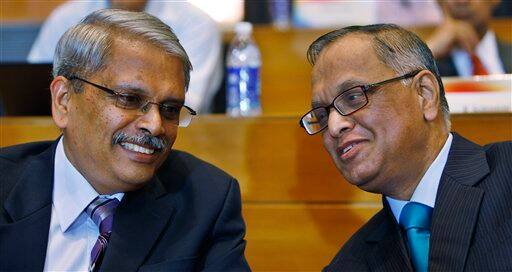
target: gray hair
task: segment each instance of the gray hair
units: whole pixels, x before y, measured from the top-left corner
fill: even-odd
[[[358,26],[351,26],[335,30],[321,36],[310,45],[307,54],[308,60],[313,66],[321,52],[327,45],[340,38],[352,33],[359,33],[369,35],[373,37],[372,45],[378,58],[381,62],[395,71],[399,76],[419,69],[429,70],[436,77],[440,90],[440,107],[444,117],[448,129],[450,128],[449,107],[445,95],[444,87],[438,69],[431,51],[428,47],[417,35],[394,24],[374,24],[376,25]],[[405,79],[402,84],[406,84],[411,79]]]
[[[73,75],[85,77],[104,69],[111,53],[113,43],[117,35],[126,35],[133,38],[148,42],[162,49],[169,55],[177,57],[182,61],[185,81],[185,90],[187,90],[190,80],[190,72],[192,69],[192,65],[187,54],[174,33],[170,27],[157,18],[144,12],[137,12],[114,9],[102,9],[94,12],[85,17],[80,23],[70,28],[60,39],[57,45],[54,57],[53,68],[53,77],[60,76],[69,77]],[[78,81],[75,86],[79,89]]]

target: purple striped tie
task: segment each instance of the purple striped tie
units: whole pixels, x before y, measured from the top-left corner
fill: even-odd
[[[87,206],[86,211],[87,213],[98,227],[100,234],[91,252],[91,257],[89,271],[96,271],[100,264],[102,258],[107,246],[107,244],[111,234],[113,220],[114,214],[116,208],[119,204],[119,200],[115,198],[111,199],[103,197],[97,197]]]

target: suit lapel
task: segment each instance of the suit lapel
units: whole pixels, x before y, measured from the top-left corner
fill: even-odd
[[[156,176],[144,189],[134,192],[126,194],[116,211],[114,218],[113,230],[105,256],[100,268],[101,271],[136,271],[144,261],[159,237],[164,227],[168,225],[170,219],[174,212],[173,201],[169,199],[173,195],[167,194],[163,186]]]
[[[16,270],[43,270],[47,247],[49,227],[51,216],[53,182],[54,156],[56,142],[42,153],[28,160],[25,164],[20,167],[19,176],[13,178],[18,179],[14,188],[7,198],[4,204],[4,209],[12,220],[11,224],[0,225],[0,259],[4,262],[0,267],[11,267]]]
[[[459,73],[458,72],[452,57],[450,56],[447,57],[441,60],[436,61],[436,63],[438,66],[440,73],[444,76],[458,76]]]
[[[436,199],[436,203],[432,217],[431,235],[429,259],[429,270],[463,271],[477,220],[482,199],[484,194],[483,190],[473,186],[490,172],[484,152],[481,147],[453,133],[454,138],[445,168],[442,175]]]
[[[503,64],[503,67],[505,71],[505,73],[512,73],[512,45],[502,42],[498,40],[497,42],[498,44],[498,50],[500,58]]]
[[[372,252],[366,255],[366,259],[371,271],[412,271],[412,267],[410,263],[406,247],[400,229],[393,216],[389,205],[383,196],[383,209],[380,213],[381,219],[376,221],[377,225],[375,230],[366,238],[366,243],[372,246]]]

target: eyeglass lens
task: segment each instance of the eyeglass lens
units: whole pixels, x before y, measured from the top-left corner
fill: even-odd
[[[367,101],[365,93],[361,87],[357,87],[351,89],[344,92],[335,99],[333,103],[336,109],[337,108],[343,115],[347,115],[359,109],[366,104]]]
[[[147,111],[152,104],[159,106],[159,111],[162,117],[171,122],[175,125],[182,127],[187,127],[191,123],[192,115],[197,114],[193,110],[185,106],[179,106],[171,104],[164,104],[156,103],[144,100],[142,97],[136,94],[124,93],[120,93],[97,84],[93,83],[81,78],[72,75],[69,79],[71,80],[76,79],[91,85],[112,95],[115,96],[115,105],[120,108],[131,110],[138,110]]]
[[[133,110],[138,110],[140,109],[144,111],[152,105],[150,104],[154,104],[158,106],[160,114],[167,120],[171,121],[172,123],[181,127],[185,127],[189,125],[191,121],[191,115],[186,107],[180,107],[173,105],[157,104],[144,101],[139,95],[119,93],[116,99],[116,106],[124,109]]]
[[[348,115],[352,113],[365,106],[367,102],[367,98],[362,88],[363,87],[356,87],[342,93],[333,101],[333,105],[340,114],[344,115]],[[312,110],[303,117],[301,121],[304,127],[309,134],[314,134],[327,127],[329,115],[328,109],[325,107],[320,107]]]

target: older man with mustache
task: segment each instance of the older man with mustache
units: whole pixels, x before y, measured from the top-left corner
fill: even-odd
[[[246,271],[250,269],[244,257],[245,242],[244,238],[245,226],[241,214],[240,192],[237,181],[219,169],[186,153],[171,150],[179,128],[188,126],[195,111],[183,105],[192,67],[186,52],[171,29],[158,19],[145,13],[117,10],[100,10],[90,14],[61,37],[55,53],[52,82],[50,88],[52,96],[52,115],[55,123],[62,131],[62,136],[54,142],[31,143],[2,149],[0,159],[0,271],[136,271],[196,271]]]

